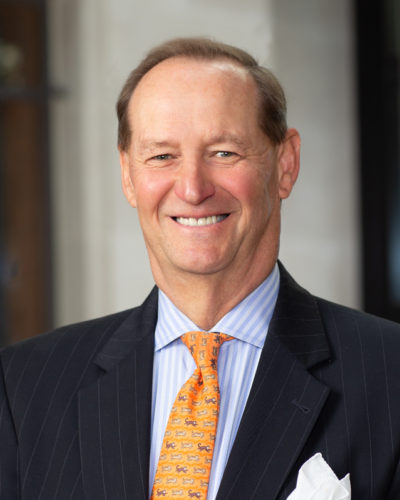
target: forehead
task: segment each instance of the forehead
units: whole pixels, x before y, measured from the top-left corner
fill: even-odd
[[[177,132],[180,124],[182,130],[213,128],[210,133],[220,133],[220,129],[228,125],[232,128],[248,128],[250,121],[253,129],[258,124],[259,102],[256,84],[245,68],[229,60],[223,59],[209,61],[183,57],[175,57],[163,61],[150,70],[140,81],[131,98],[128,110],[128,117],[133,138],[137,139],[145,132],[159,130],[165,134],[170,131]]]
[[[233,61],[225,59],[206,60],[179,56],[167,59],[158,64],[145,74],[131,96],[130,107],[136,106],[147,99],[156,100],[160,98],[192,96],[199,93],[216,94],[235,95],[236,99],[241,94],[251,99],[257,100],[258,94],[254,80],[249,74],[246,68]]]

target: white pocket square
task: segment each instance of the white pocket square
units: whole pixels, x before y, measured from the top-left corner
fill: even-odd
[[[302,466],[299,471],[295,490],[290,494],[287,500],[351,500],[351,492],[350,477],[348,473],[343,479],[339,480],[335,474],[323,458],[321,453],[317,453],[306,462]]]

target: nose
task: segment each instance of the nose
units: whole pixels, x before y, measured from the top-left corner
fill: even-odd
[[[207,166],[199,160],[197,161],[186,161],[180,168],[175,184],[175,192],[178,197],[187,203],[194,205],[199,205],[208,198],[214,195],[215,191],[215,187],[208,171]]]

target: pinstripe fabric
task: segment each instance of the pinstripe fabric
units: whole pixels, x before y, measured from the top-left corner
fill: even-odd
[[[210,331],[224,332],[236,338],[231,341],[223,344],[220,351],[218,363],[218,375],[221,394],[219,421],[208,491],[208,499],[215,498],[237,431],[252,383],[275,304],[279,288],[279,270],[277,264],[271,274],[262,284],[217,323]],[[172,405],[180,389],[195,369],[195,363],[188,350],[179,339],[187,331],[198,330],[197,326],[174,306],[167,296],[159,291],[159,314],[155,337],[155,347],[152,406],[152,434],[150,460],[150,491],[151,491],[166,426]]]
[[[281,266],[279,294],[247,401],[217,494],[216,500],[285,500],[295,486],[298,468],[318,450],[340,478],[350,471],[353,500],[400,500],[400,325],[348,309],[311,296],[297,285]],[[122,313],[66,327],[0,351],[0,500],[148,500],[154,337],[157,320],[158,291],[154,290],[143,306]]]

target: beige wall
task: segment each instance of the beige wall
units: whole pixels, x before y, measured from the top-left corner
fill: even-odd
[[[294,196],[283,206],[284,224],[282,244],[282,258],[292,273],[314,292],[351,305],[358,305],[357,271],[358,237],[353,85],[351,19],[347,0],[262,0],[197,0],[174,0],[139,2],[127,0],[49,0],[49,38],[51,82],[65,91],[62,97],[54,98],[51,106],[52,124],[53,217],[55,258],[56,322],[60,324],[104,314],[134,305],[143,300],[153,284],[135,211],[125,202],[120,188],[118,158],[116,151],[116,123],[114,104],[120,88],[129,71],[152,45],[174,36],[208,35],[247,49],[261,61],[276,70],[287,90],[289,101],[289,122],[299,128],[303,139],[302,175]]]

